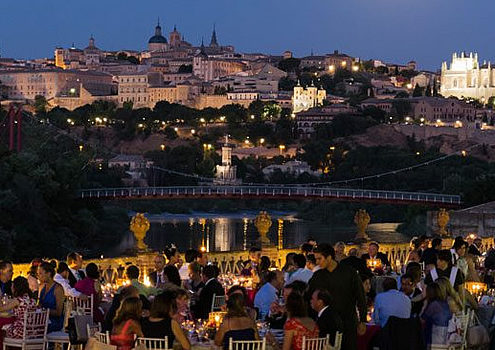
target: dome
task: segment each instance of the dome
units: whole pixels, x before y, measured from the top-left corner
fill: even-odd
[[[167,40],[166,39],[162,34],[162,32],[160,24],[158,22],[158,24],[155,28],[155,35],[150,38],[148,43],[151,44],[167,44]]]
[[[167,44],[167,41],[165,37],[161,35],[154,35],[154,36],[150,38],[148,43],[154,43]]]

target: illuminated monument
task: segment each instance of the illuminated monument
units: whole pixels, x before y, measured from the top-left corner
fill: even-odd
[[[492,68],[490,62],[484,62],[480,65],[477,53],[466,53],[462,52],[459,55],[455,53],[451,56],[453,57],[449,68],[446,61],[442,63],[441,74],[441,83],[440,92],[442,96],[447,97],[454,96],[459,98],[464,97],[475,98],[481,100],[487,101],[491,96],[495,96],[495,68]]]
[[[230,185],[234,185],[238,184],[242,181],[236,178],[236,173],[237,167],[234,165],[232,165],[232,153],[233,145],[228,143],[228,136],[225,137],[225,142],[222,147],[222,161],[221,165],[216,165],[216,176],[215,183],[220,184]]]

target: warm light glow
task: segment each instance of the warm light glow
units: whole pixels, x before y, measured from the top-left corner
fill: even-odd
[[[436,122],[437,123],[442,123],[441,119],[437,119]]]
[[[419,156],[420,154],[420,152],[415,152],[417,153],[415,154]]]
[[[254,117],[256,116],[252,115],[249,117],[253,120],[256,118]]]
[[[178,127],[174,127],[174,131],[177,132],[178,132],[179,128]]]
[[[359,66],[355,65],[352,67],[353,72],[354,71],[355,72],[359,71]]]
[[[200,249],[201,252],[206,252],[206,247],[205,246],[201,246]]]
[[[412,87],[413,87],[411,83],[409,83],[406,85],[407,89],[412,89]]]
[[[191,129],[191,134],[195,134],[196,132],[196,130],[195,129]]]
[[[461,153],[462,156],[465,157],[467,156],[467,152],[464,150],[462,150]]]
[[[259,140],[260,144],[262,144],[266,141],[264,140],[266,139],[262,138]]]
[[[346,61],[342,61],[341,64],[342,67],[346,67],[347,66],[347,62]]]
[[[222,122],[225,121],[225,116],[221,116],[220,119]]]
[[[205,123],[205,119],[204,118],[200,118],[200,122],[203,123]]]
[[[143,128],[144,126],[145,125],[141,123],[139,124],[138,125],[139,128]]]
[[[163,144],[161,144],[160,147],[163,152],[165,148],[165,145]]]
[[[295,113],[292,113],[291,116],[292,119],[295,119],[296,116]]]
[[[151,286],[151,282],[149,277],[146,273],[143,278],[143,283],[145,286],[149,287]]]
[[[328,69],[330,72],[334,72],[335,70],[335,66],[334,65],[330,65]]]
[[[79,145],[79,151],[83,151],[83,145]]]
[[[76,90],[75,88],[71,88],[70,90],[70,94],[75,94]]]
[[[476,295],[474,296],[480,295],[487,290],[487,285],[486,283],[474,282],[466,282],[465,285],[466,290],[468,290],[471,294]]]
[[[250,141],[246,139],[244,142],[245,144],[249,144],[250,142]]]
[[[366,262],[367,267],[373,271],[375,271],[375,269],[381,269],[382,267],[382,262],[380,259],[374,258],[369,258],[371,259],[367,259]]]

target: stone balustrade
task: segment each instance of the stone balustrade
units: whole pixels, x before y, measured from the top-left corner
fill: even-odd
[[[120,265],[125,266],[129,264],[135,264],[146,274],[153,270],[153,260],[155,253],[151,252],[134,256],[85,260],[85,263],[93,262],[105,270],[109,265],[115,269]],[[241,262],[249,259],[248,251],[233,251],[231,252],[211,252],[207,253],[210,261],[219,266],[221,273],[239,273],[242,268]],[[380,251],[387,254],[393,269],[402,266],[406,261],[410,248],[409,243],[384,243],[380,245]],[[299,251],[296,249],[278,249],[275,247],[263,247],[263,255],[269,256],[272,261],[272,265],[280,269],[285,263],[285,258],[288,253]],[[14,275],[20,275],[27,276],[29,270],[30,264],[14,264]],[[493,247],[493,238],[483,238],[483,242],[482,251],[486,251]],[[363,253],[366,249],[366,244],[362,245],[347,245],[346,252],[353,248],[357,248]],[[452,244],[452,239],[444,239],[444,248],[450,248]]]

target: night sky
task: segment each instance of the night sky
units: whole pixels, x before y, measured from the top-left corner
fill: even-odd
[[[337,49],[363,59],[376,58],[391,62],[404,63],[414,58],[422,69],[437,70],[443,61],[450,58],[453,51],[478,51],[480,58],[495,61],[494,28],[495,0],[236,0],[142,0],[138,1],[118,0],[0,0],[0,53],[3,57],[26,58],[52,57],[55,46],[69,47],[73,41],[77,47],[84,48],[90,35],[94,33],[97,47],[108,50],[129,49],[144,50],[159,15],[166,38],[175,24],[188,41],[198,46],[203,36],[209,43],[212,27],[216,23],[219,43],[235,45],[237,51],[280,54],[285,50],[292,50],[296,56],[327,53]]]

